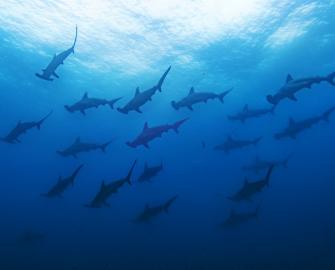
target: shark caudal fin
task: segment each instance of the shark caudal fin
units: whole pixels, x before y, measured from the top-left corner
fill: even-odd
[[[176,195],[170,199],[165,203],[164,208],[164,210],[167,214],[169,210],[169,209],[173,203],[178,197],[178,195]]]
[[[76,24],[75,37],[73,44],[71,48],[72,50],[73,55],[74,53],[74,49],[76,45],[78,32],[78,28]]]
[[[185,118],[185,119],[178,121],[172,125],[172,129],[177,133],[179,133],[179,127],[189,119],[190,118]]]
[[[128,184],[130,185],[132,184],[131,182],[131,178],[135,167],[137,163],[137,160],[135,160],[132,165],[132,166],[129,171],[128,174],[125,179]]]
[[[74,182],[74,181],[81,169],[83,168],[84,164],[81,164],[81,165],[77,167],[75,171],[73,172],[71,176],[72,184],[73,186]]]
[[[176,101],[171,101],[171,105],[175,110],[179,110],[179,107]]]
[[[53,111],[51,111],[47,114],[49,115],[47,115],[42,119],[36,123],[36,126],[39,131],[41,127],[41,126],[44,122],[44,121],[50,117],[52,115]]]
[[[106,148],[114,141],[112,140],[109,141],[101,145],[100,147],[103,153],[104,152],[105,153],[106,152]]]
[[[121,97],[119,98],[118,98],[111,100],[107,102],[111,109],[114,109],[114,104],[120,100],[121,99],[123,98]]]
[[[331,85],[335,86],[335,72],[334,72],[330,74],[329,74],[326,79],[327,79],[327,80]]]
[[[171,68],[171,65],[165,72],[161,78],[160,79],[156,87],[159,92],[162,92],[162,85],[165,79]]]
[[[276,165],[271,165],[269,168],[265,178],[265,183],[266,181],[267,186],[269,186],[270,181],[273,170],[275,166]]]
[[[323,120],[327,122],[329,121],[329,116],[332,115],[330,114],[334,112],[335,108],[335,106],[333,106],[333,107],[327,110],[327,111],[323,113],[321,117],[322,119]]]
[[[219,99],[222,104],[224,101],[224,97],[228,94],[234,89],[232,88],[230,88],[230,89],[220,94],[218,94],[217,98]]]
[[[290,154],[286,157],[287,158],[283,160],[282,163],[281,163],[284,168],[287,168],[288,167],[288,163],[291,158],[292,158],[293,154],[292,153]]]

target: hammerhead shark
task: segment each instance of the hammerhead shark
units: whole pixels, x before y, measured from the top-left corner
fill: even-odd
[[[260,141],[262,138],[263,137],[259,137],[255,139],[249,140],[238,140],[234,139],[230,136],[228,136],[226,141],[224,143],[220,144],[213,148],[216,150],[225,151],[223,152],[228,153],[233,150],[239,149],[252,145],[257,145]]]
[[[231,197],[227,197],[232,201],[236,202],[247,201],[251,201],[251,198],[256,194],[262,191],[265,187],[269,186],[270,179],[274,168],[273,164],[268,170],[268,171],[265,177],[260,180],[259,180],[252,182],[248,181],[246,177],[244,184],[240,190]]]
[[[279,90],[276,94],[272,95],[268,95],[267,98],[268,102],[274,105],[280,104],[279,103],[279,102],[286,98],[291,100],[293,101],[297,101],[295,94],[300,91],[307,88],[311,88],[313,84],[318,84],[325,81],[326,82],[330,83],[331,85],[335,86],[335,80],[334,82],[335,75],[335,71],[327,76],[323,77],[318,76],[316,77],[310,77],[298,79],[294,79],[290,74],[287,75],[286,82]]]
[[[80,138],[81,137],[77,137],[74,143],[64,150],[60,151],[57,151],[57,153],[64,157],[72,156],[76,159],[78,154],[83,152],[87,152],[99,149],[103,151],[104,153],[106,152],[106,148],[114,141],[112,140],[102,144],[90,143],[82,142]]]
[[[136,88],[135,94],[133,98],[122,108],[118,108],[117,110],[122,113],[127,114],[131,111],[135,111],[139,113],[143,113],[142,112],[140,108],[149,101],[151,101],[153,96],[157,91],[161,92],[162,90],[162,85],[165,79],[171,68],[171,65],[165,72],[157,84],[151,88],[147,90],[140,92],[139,87]]]
[[[35,74],[38,78],[49,81],[53,81],[53,80],[52,76],[59,79],[59,75],[57,75],[56,71],[59,66],[63,64],[64,64],[64,62],[71,53],[74,53],[74,49],[76,44],[77,39],[78,29],[76,25],[76,29],[75,38],[73,44],[70,48],[64,51],[59,54],[55,54],[53,58],[46,68],[42,70],[42,74],[38,74],[38,73]]]
[[[275,139],[282,139],[288,137],[294,139],[296,139],[297,134],[298,134],[308,129],[317,124],[322,120],[328,122],[330,114],[335,110],[335,106],[334,106],[329,109],[319,116],[308,118],[304,120],[300,121],[296,121],[291,117],[289,121],[288,127],[283,130],[283,131],[279,132],[274,135]]]
[[[64,106],[67,111],[71,113],[78,111],[82,113],[84,115],[86,115],[86,110],[92,108],[97,108],[100,106],[109,105],[112,110],[114,108],[114,104],[122,98],[118,98],[110,100],[95,98],[90,98],[87,93],[85,93],[81,100],[70,106],[66,105]]]
[[[172,100],[171,104],[173,108],[177,110],[180,108],[185,107],[192,111],[193,111],[193,107],[192,106],[197,103],[207,103],[208,100],[214,99],[218,99],[222,104],[224,98],[232,89],[229,90],[219,94],[217,94],[209,92],[195,92],[194,88],[193,86],[190,90],[188,95],[177,102]]]
[[[154,218],[165,212],[166,213],[168,213],[169,209],[173,203],[178,197],[177,195],[168,200],[162,204],[157,206],[153,206],[151,207],[147,204],[142,212],[138,216],[134,221],[136,223],[148,223]]]
[[[261,171],[266,170],[273,165],[274,166],[276,167],[281,166],[285,168],[287,167],[289,160],[291,157],[291,155],[288,156],[288,157],[282,160],[264,160],[257,157],[254,160],[251,164],[242,167],[243,172],[244,171],[251,171],[258,174]]]
[[[122,188],[126,183],[130,185],[131,185],[131,179],[137,160],[135,160],[126,177],[120,179],[107,184],[106,184],[104,180],[101,185],[99,190],[96,195],[93,199],[89,204],[85,205],[85,207],[92,208],[110,207],[110,205],[107,201],[112,195],[117,193],[121,187]]]
[[[41,195],[47,197],[47,198],[62,197],[63,194],[69,187],[74,185],[74,182],[78,174],[84,165],[83,164],[79,166],[78,166],[74,172],[68,177],[67,177],[63,179],[60,175],[56,184],[53,186],[51,188],[47,193]]]
[[[234,121],[240,121],[243,123],[247,120],[251,118],[257,118],[263,116],[267,114],[274,114],[275,105],[271,108],[267,109],[250,109],[248,105],[246,104],[241,112],[237,113],[236,115],[228,116],[228,119]]]
[[[141,145],[142,145],[146,148],[149,149],[149,145],[148,143],[156,138],[157,138],[161,137],[163,133],[170,131],[168,130],[173,130],[177,133],[179,132],[179,128],[182,124],[188,120],[187,118],[176,122],[175,123],[170,125],[170,124],[153,127],[149,127],[148,123],[146,122],[143,129],[141,133],[134,141],[125,143],[130,147],[135,148]]]
[[[36,129],[40,130],[42,125],[46,119],[50,117],[52,113],[52,110],[50,113],[40,120],[38,121],[27,122],[23,122],[19,121],[17,124],[5,137],[1,138],[0,139],[2,141],[10,144],[21,143],[19,137],[24,134],[29,130],[34,128],[38,128]]]
[[[138,180],[138,182],[149,182],[163,170],[163,164],[161,163],[160,165],[149,167],[147,163],[145,163],[144,169]]]
[[[220,227],[225,228],[235,228],[252,220],[258,218],[259,211],[259,207],[257,207],[256,210],[255,210],[251,212],[244,212],[238,213],[234,210],[231,210],[229,217],[220,225]]]

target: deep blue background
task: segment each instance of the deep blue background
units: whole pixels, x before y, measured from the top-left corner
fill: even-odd
[[[179,65],[171,54],[159,60],[151,70],[121,76],[116,68],[104,73],[79,65],[80,50],[70,57],[58,72],[61,78],[51,83],[37,79],[34,74],[46,65],[53,54],[64,49],[57,46],[44,47],[44,57],[32,50],[25,50],[15,45],[20,43],[20,37],[0,26],[0,36],[3,41],[0,46],[0,134],[4,135],[20,121],[38,120],[52,109],[55,113],[45,123],[40,131],[33,130],[22,137],[22,143],[15,145],[0,144],[0,269],[252,269],[334,269],[335,234],[334,197],[335,115],[326,123],[321,123],[300,135],[297,140],[274,141],[272,135],[286,126],[290,115],[298,120],[317,115],[335,104],[335,88],[324,82],[298,94],[298,103],[286,100],[279,105],[274,115],[249,121],[245,124],[229,122],[226,115],[240,111],[247,102],[251,108],[268,106],[264,97],[282,87],[288,72],[297,77],[328,74],[335,71],[334,48],[334,4],[329,4],[317,16],[328,23],[318,24],[310,29],[308,33],[286,46],[275,50],[264,49],[267,31],[253,36],[254,45],[246,44],[235,38],[215,42],[194,52],[194,57],[205,64],[201,70]],[[89,110],[84,118],[80,113],[70,114],[62,106],[78,101],[87,90],[90,96],[111,99],[120,96],[125,96],[117,105],[122,105],[133,96],[136,86],[146,89],[154,85],[169,64],[173,67],[163,86],[163,92],[155,95],[152,101],[143,107],[143,114],[132,113],[124,115],[107,107]],[[268,159],[282,159],[293,153],[287,169],[276,168],[269,188],[257,197],[254,202],[237,205],[216,194],[230,195],[242,185],[245,175],[255,180],[263,175],[246,174],[240,167],[249,163],[257,156]],[[101,209],[88,209],[83,207],[95,194],[102,180],[111,181],[125,175],[134,159],[139,160],[132,186],[126,186],[110,200],[111,208]],[[136,137],[147,120],[152,125],[171,123],[190,116],[178,135],[171,132],[152,142],[150,151],[143,148],[131,149],[124,143]],[[177,100],[187,94],[192,84],[195,89],[220,92],[234,86],[234,91],[226,97],[223,106],[218,100],[194,106],[194,113],[184,109],[176,112],[170,105],[170,100]],[[102,142],[117,137],[105,155],[98,151],[81,155],[78,160],[60,157],[56,152],[72,143],[78,135],[85,141]],[[148,203],[157,204],[176,194],[180,195],[169,214],[160,216],[151,224],[138,225],[130,222]],[[73,188],[64,193],[64,198],[49,200],[39,196],[56,181],[59,175],[67,176],[82,161],[85,165]],[[232,230],[220,230],[217,225],[222,223],[232,208],[239,210],[253,210],[257,205],[261,206],[259,219]],[[228,135],[242,138],[265,137],[259,145],[226,155],[212,150],[215,145],[224,141]],[[139,184],[135,183],[146,161],[153,166],[163,160],[164,170],[152,183]],[[47,234],[46,240],[30,245],[19,245],[16,238],[27,229]],[[201,140],[205,140],[208,148],[202,149]],[[78,43],[80,48],[80,20]]]

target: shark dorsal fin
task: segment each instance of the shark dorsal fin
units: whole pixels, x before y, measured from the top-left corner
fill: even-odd
[[[138,86],[135,91],[135,97],[140,94],[140,90]]]
[[[248,108],[248,104],[246,104],[243,109],[244,112],[248,111],[249,107]]]
[[[190,92],[189,90],[189,95],[190,95],[194,94],[195,90],[194,91],[194,87],[191,87]]]
[[[146,170],[148,170],[149,166],[148,168],[148,165],[146,161],[144,168]]]
[[[88,98],[88,94],[89,93],[85,92],[82,98],[82,100],[87,99]]]
[[[291,126],[295,124],[296,123],[294,119],[291,117],[290,116],[289,122],[289,126]]]
[[[244,181],[244,185],[248,185],[249,183],[249,181],[247,177],[245,177]]]
[[[145,122],[143,129],[143,131],[147,131],[145,130],[149,129],[148,122]]]
[[[58,182],[58,183],[62,181],[62,177],[60,176],[59,175]]]
[[[77,137],[75,141],[75,143],[80,143],[81,142],[81,138],[79,137]]]
[[[233,216],[235,216],[235,210],[233,209],[231,209],[230,214],[231,218]]]
[[[291,74],[288,74],[286,79],[286,83],[288,83],[293,80],[293,76],[292,78]]]
[[[146,202],[145,209],[145,210],[149,210],[150,208],[149,204],[147,203]]]

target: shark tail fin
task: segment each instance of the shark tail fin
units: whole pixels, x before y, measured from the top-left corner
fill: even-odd
[[[178,197],[178,195],[176,195],[170,199],[165,203],[164,208],[164,210],[167,214],[169,210],[169,209],[173,203]]]
[[[53,111],[51,111],[47,114],[49,115],[47,115],[42,119],[36,123],[36,126],[39,131],[41,127],[41,126],[47,118],[48,118],[52,115]]]
[[[218,98],[222,104],[224,101],[224,97],[228,94],[234,89],[232,88],[218,95]]]
[[[118,97],[120,98],[113,99],[109,101],[108,100],[108,104],[112,110],[113,108],[114,110],[114,104],[120,100],[121,98],[122,100],[122,97]]]
[[[334,72],[330,74],[329,74],[326,79],[327,79],[327,80],[331,85],[335,86],[335,80],[334,82],[335,76],[335,72]]]
[[[275,166],[276,165],[271,165],[269,168],[267,173],[265,179],[267,186],[269,186],[270,181],[273,170]]]
[[[179,107],[176,101],[171,101],[171,106],[176,110],[180,109],[179,108]]]
[[[104,152],[105,153],[106,152],[106,148],[114,141],[112,140],[109,141],[101,145],[100,147],[103,153]]]
[[[160,92],[162,92],[162,85],[165,79],[171,68],[171,65],[165,72],[160,79],[156,87],[158,88],[156,89]]]
[[[335,106],[333,106],[333,107],[329,109],[325,112],[323,113],[321,117],[322,119],[323,120],[327,122],[329,121],[329,117],[332,112],[333,114],[334,109],[335,111]]]
[[[291,158],[292,158],[293,154],[292,153],[290,154],[286,157],[287,158],[283,160],[282,165],[285,169],[286,168],[288,167],[288,163]]]
[[[71,48],[72,50],[73,55],[75,51],[74,50],[74,49],[76,45],[78,32],[78,28],[76,24],[75,38],[73,44]]]
[[[173,130],[177,133],[179,132],[179,128],[182,124],[188,120],[188,118],[185,118],[185,119],[178,121],[172,125]]]
[[[132,184],[131,182],[131,178],[135,167],[137,162],[137,161],[136,159],[133,163],[131,168],[130,169],[126,178],[126,182],[130,185]]]
[[[83,168],[84,164],[80,164],[82,165],[78,166],[71,176],[72,184],[73,186],[76,177],[82,168]]]
[[[256,145],[261,141],[263,137],[259,137],[257,138],[253,141],[253,144]]]

